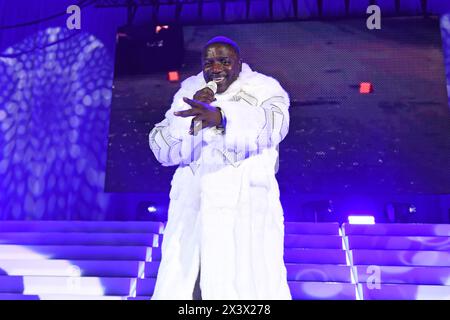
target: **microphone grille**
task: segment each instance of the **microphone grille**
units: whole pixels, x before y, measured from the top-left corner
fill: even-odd
[[[214,93],[215,95],[217,92],[217,83],[213,81],[211,81],[207,83],[206,87],[211,89]]]

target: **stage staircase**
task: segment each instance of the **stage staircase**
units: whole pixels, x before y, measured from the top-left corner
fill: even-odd
[[[161,246],[165,224],[157,222],[19,221],[0,221],[0,300],[13,299],[67,300],[74,299],[148,300],[152,296],[161,256]],[[360,300],[393,299],[450,299],[450,225],[438,224],[390,224],[358,225],[326,223],[285,222],[285,262],[288,273],[288,283],[294,299],[325,299]]]

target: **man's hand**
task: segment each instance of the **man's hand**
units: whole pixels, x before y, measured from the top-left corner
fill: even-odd
[[[214,93],[210,88],[206,87],[198,91],[194,94],[193,99],[195,100],[209,104],[216,100],[214,97]]]
[[[207,103],[201,101],[188,99],[189,98],[184,97],[183,100],[192,107],[191,109],[177,112],[173,112],[175,116],[185,117],[189,117],[193,116],[190,129],[189,134],[197,135],[200,129],[205,128],[211,127],[218,126],[222,123],[222,118],[221,113],[218,108],[212,106]]]

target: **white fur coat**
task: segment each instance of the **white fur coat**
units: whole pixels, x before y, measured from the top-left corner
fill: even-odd
[[[247,64],[243,64],[239,77],[223,94],[216,94],[216,101],[212,104],[223,109],[226,119],[226,127],[224,132],[215,128],[202,129],[196,137],[188,135],[191,118],[175,117],[172,112],[191,108],[181,100],[185,97],[192,98],[195,92],[206,86],[202,73],[187,79],[183,82],[162,122],[156,124],[149,136],[150,147],[158,160],[164,166],[178,165],[171,184],[169,212],[162,247],[162,257],[154,293],[153,299],[191,299],[195,282],[200,268],[201,272],[200,285],[203,299],[291,299],[283,258],[284,246],[284,219],[279,197],[279,189],[275,176],[278,156],[277,145],[287,134],[289,126],[289,97],[276,80],[251,70]]]

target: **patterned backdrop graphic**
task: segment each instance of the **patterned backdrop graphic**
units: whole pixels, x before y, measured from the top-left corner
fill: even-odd
[[[84,33],[74,33],[62,28],[48,28],[5,50],[0,57],[0,219],[101,219],[104,209],[108,203],[107,195],[103,193],[109,111],[113,70],[111,58],[101,42],[91,35]]]

